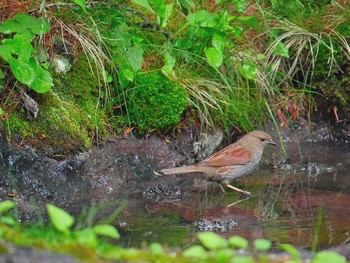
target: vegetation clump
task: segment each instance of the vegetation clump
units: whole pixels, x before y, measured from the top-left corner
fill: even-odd
[[[126,112],[132,126],[135,126],[139,128],[141,132],[146,132],[152,129],[162,130],[172,126],[178,124],[181,119],[181,115],[187,107],[187,95],[185,89],[179,84],[172,82],[159,71],[155,71],[151,72],[138,74],[135,82],[135,86],[126,91]]]

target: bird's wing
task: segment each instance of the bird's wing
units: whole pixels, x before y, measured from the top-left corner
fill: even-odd
[[[251,161],[253,157],[251,151],[243,147],[239,144],[235,145],[232,145],[225,148],[218,152],[212,156],[204,160],[200,163],[201,165],[218,166],[228,166],[241,164],[245,164]]]

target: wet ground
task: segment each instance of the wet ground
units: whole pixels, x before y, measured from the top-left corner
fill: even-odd
[[[197,242],[196,235],[199,231],[214,231],[224,236],[239,235],[248,239],[265,238],[272,240],[275,244],[288,242],[299,248],[309,248],[313,245],[320,249],[333,247],[348,243],[350,236],[350,146],[346,132],[340,139],[330,134],[328,129],[320,129],[310,136],[303,131],[283,131],[282,136],[288,154],[288,158],[283,155],[282,147],[267,150],[259,168],[256,172],[233,183],[236,186],[252,193],[250,199],[243,199],[234,192],[223,193],[215,183],[207,184],[200,175],[175,175],[159,177],[154,173],[165,167],[195,163],[213,150],[212,146],[220,144],[222,137],[219,132],[211,141],[207,136],[198,136],[193,133],[181,134],[167,142],[164,138],[154,136],[146,139],[112,139],[104,145],[88,152],[58,160],[43,156],[31,149],[16,149],[0,141],[0,201],[11,199],[18,203],[20,220],[36,220],[39,214],[44,213],[45,204],[53,203],[77,216],[98,206],[97,220],[103,219],[114,213],[115,217],[112,221],[118,228],[121,233],[123,246],[141,246],[145,243],[158,242],[172,246],[186,247]],[[202,137],[201,143],[195,143]],[[79,218],[84,221],[84,215]]]

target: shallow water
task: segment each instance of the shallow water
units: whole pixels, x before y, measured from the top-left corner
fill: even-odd
[[[350,238],[350,152],[348,144],[330,142],[305,143],[302,145],[292,142],[286,145],[289,155],[289,161],[273,165],[262,164],[256,172],[235,182],[235,186],[248,190],[253,194],[248,200],[240,200],[240,196],[233,192],[222,193],[218,187],[209,185],[206,191],[192,191],[187,189],[185,193],[180,191],[176,194],[187,196],[167,202],[150,200],[147,195],[137,200],[129,200],[127,208],[117,223],[122,233],[122,245],[127,246],[139,246],[145,243],[158,242],[174,246],[181,246],[186,247],[197,242],[196,233],[202,230],[212,230],[224,236],[239,235],[251,240],[258,238],[266,238],[271,240],[275,243],[290,243],[299,248],[309,248],[314,244],[318,249],[331,247],[347,243]],[[268,159],[271,159],[271,152],[266,154]],[[274,152],[274,156],[282,154]],[[172,183],[170,177],[168,184]]]

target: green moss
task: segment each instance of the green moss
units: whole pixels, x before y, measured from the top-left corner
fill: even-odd
[[[137,75],[137,80],[135,86],[126,92],[127,117],[130,119],[131,124],[139,128],[141,133],[146,132],[152,129],[165,129],[180,122],[181,116],[187,105],[187,95],[185,90],[182,86],[171,81],[159,72],[151,72],[147,73],[142,73]]]

